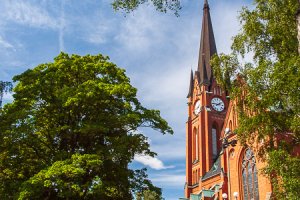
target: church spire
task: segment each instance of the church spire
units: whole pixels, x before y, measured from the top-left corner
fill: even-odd
[[[188,93],[187,98],[191,97],[193,94],[194,81],[193,78],[194,80],[193,75],[193,70],[191,70],[190,80],[190,84]]]
[[[217,53],[213,30],[211,21],[209,4],[207,0],[204,0],[203,17],[202,22],[202,26],[201,37],[199,55],[198,66],[198,70],[202,76],[201,77],[200,83],[209,84],[211,83],[212,79],[212,71],[210,63],[210,60],[213,55]]]

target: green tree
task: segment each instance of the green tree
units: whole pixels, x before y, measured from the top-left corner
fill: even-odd
[[[152,184],[151,180],[147,179],[147,172],[146,174],[147,169],[145,168],[143,168],[143,169],[135,171],[134,180],[132,181],[134,184],[134,190],[131,192],[135,193],[136,200],[149,200],[153,199],[158,200],[162,199],[162,193],[161,188],[156,187]]]
[[[294,188],[300,188],[300,170],[294,167],[299,165],[299,157],[293,157],[293,152],[300,141],[300,59],[298,53],[297,26],[295,15],[299,6],[298,0],[254,0],[254,9],[243,8],[240,14],[241,31],[234,37],[232,47],[232,55],[226,55],[223,54],[213,58],[213,64],[215,69],[215,73],[219,81],[231,94],[232,99],[236,99],[239,104],[239,126],[237,131],[239,139],[244,143],[252,144],[256,142],[264,142],[259,151],[259,155],[263,158],[267,159],[268,165],[265,171],[271,178],[274,185],[278,186],[274,191],[279,199],[299,199],[299,190]],[[244,61],[239,63],[238,58],[242,58],[246,56],[252,57],[252,61],[248,63]],[[282,160],[282,155],[288,156]],[[278,181],[275,177],[279,178],[282,181]],[[287,137],[289,142],[285,142]]]
[[[2,107],[2,103],[3,97],[4,94],[12,91],[12,83],[7,81],[0,81],[0,108]]]
[[[113,5],[114,10],[122,10],[128,13],[138,8],[140,5],[145,4],[151,3],[156,9],[157,11],[166,13],[168,11],[172,11],[177,16],[180,14],[178,13],[181,8],[180,0],[113,0],[112,7]]]
[[[136,200],[161,200],[164,199],[160,196],[162,195],[160,195],[154,191],[149,190],[145,190],[141,193],[137,193],[136,198]]]
[[[138,186],[135,180],[140,173],[127,168],[136,153],[141,153],[153,156],[156,154],[150,151],[146,137],[138,131],[138,127],[149,127],[164,133],[174,133],[165,120],[160,117],[159,111],[146,109],[140,103],[136,97],[137,90],[132,86],[124,70],[109,62],[109,58],[101,55],[91,56],[81,56],[62,53],[51,63],[42,64],[12,78],[18,83],[14,89],[14,101],[4,106],[0,114],[0,199],[132,199],[132,193]],[[147,181],[151,187],[155,188],[147,178],[147,174],[143,174],[140,181]]]

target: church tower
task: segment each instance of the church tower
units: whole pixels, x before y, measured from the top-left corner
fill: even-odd
[[[186,123],[186,173],[185,196],[188,199],[193,194],[201,192],[202,186],[202,182],[209,176],[213,175],[213,173],[221,173],[219,154],[221,150],[220,132],[221,132],[228,107],[228,101],[226,97],[226,92],[217,84],[213,74],[213,70],[210,61],[213,55],[217,53],[210,13],[210,8],[207,0],[204,1],[202,25],[198,63],[198,66],[195,72],[191,71],[190,84],[187,99],[188,97],[188,119]]]

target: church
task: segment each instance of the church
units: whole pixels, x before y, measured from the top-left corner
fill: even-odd
[[[184,188],[185,193],[185,197],[180,199],[202,200],[211,199],[260,200],[267,200],[271,198],[272,192],[272,187],[269,179],[258,172],[263,168],[265,164],[257,159],[255,150],[241,145],[237,140],[237,136],[234,132],[235,128],[238,127],[238,119],[235,102],[229,100],[228,94],[217,83],[214,77],[212,68],[210,64],[210,59],[217,51],[210,14],[210,8],[207,0],[204,3],[199,55],[198,65],[197,70],[191,72],[190,79],[190,84],[188,94],[188,118],[186,124],[186,180]]]

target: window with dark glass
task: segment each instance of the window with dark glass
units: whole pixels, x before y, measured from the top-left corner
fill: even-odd
[[[217,130],[214,126],[212,129],[212,157],[214,161],[216,159],[218,155],[217,142]]]
[[[196,130],[195,134],[195,138],[196,142],[195,140],[196,146],[195,144],[196,148],[195,150],[196,152],[196,160],[199,160],[199,154],[198,156],[199,152],[198,139],[199,141],[198,136],[197,130]]]
[[[199,160],[199,141],[198,132],[197,128],[194,128],[192,142],[192,162],[195,163]]]
[[[255,158],[253,152],[249,149],[248,148],[245,152],[242,163],[242,176],[243,188],[243,192],[244,200],[259,200],[258,181],[257,174],[256,163]]]

